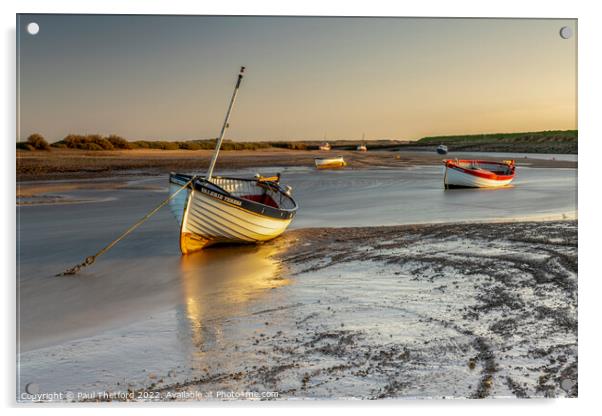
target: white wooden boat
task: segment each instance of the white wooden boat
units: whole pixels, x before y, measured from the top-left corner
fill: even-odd
[[[210,181],[203,178],[196,179],[182,192],[170,201],[170,208],[180,224],[180,248],[183,255],[200,250],[210,245],[228,243],[253,243],[271,240],[284,232],[296,214],[297,205],[290,193],[290,188],[283,188],[279,183],[279,177],[249,179],[228,177],[212,177]],[[169,175],[172,193],[191,180],[193,176],[173,173]]]
[[[360,144],[356,147],[356,151],[365,152],[367,151],[367,147],[365,143],[365,133],[363,133],[362,136],[362,140]]]
[[[326,158],[315,158],[315,165],[317,169],[333,169],[345,167],[347,164],[342,156]]]
[[[319,145],[319,150],[324,151],[330,151],[331,149],[331,145],[328,143],[326,142]]]
[[[448,147],[442,144],[436,148],[437,153],[443,155],[448,153]]]
[[[276,237],[284,232],[294,217],[297,210],[297,204],[290,195],[291,187],[282,188],[279,182],[280,176],[265,178],[258,176],[252,179],[213,176],[213,171],[225,133],[229,125],[229,119],[243,76],[245,67],[241,67],[235,87],[207,174],[203,177],[174,173],[170,174],[170,188],[173,198],[169,201],[170,207],[180,224],[180,250],[185,255],[211,245],[223,243],[253,243],[267,241]]]
[[[445,160],[444,186],[446,189],[453,188],[476,188],[501,187],[509,185],[515,177],[515,162],[510,160],[499,162],[479,160]]]

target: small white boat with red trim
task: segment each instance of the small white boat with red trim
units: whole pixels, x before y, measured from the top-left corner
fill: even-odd
[[[444,161],[445,166],[444,183],[445,189],[456,188],[495,188],[509,185],[513,180],[515,176],[515,164],[514,160],[505,160],[501,162],[481,160],[453,160],[449,159]]]

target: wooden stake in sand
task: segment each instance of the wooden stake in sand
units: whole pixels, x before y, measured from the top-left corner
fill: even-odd
[[[66,270],[56,275],[57,276],[75,275],[83,268],[88,266],[94,263],[98,257],[110,250],[114,246],[137,228],[156,213],[184,189],[188,187],[197,177],[193,176],[187,183],[183,185],[143,217],[130,227],[118,237],[112,241],[95,254],[85,258],[84,262]]]

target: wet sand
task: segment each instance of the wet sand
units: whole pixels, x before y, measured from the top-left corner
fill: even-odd
[[[202,399],[244,398],[245,392],[278,392],[277,399],[304,398],[408,398],[577,397],[577,221],[465,224],[296,230],[270,243],[257,247],[213,249],[180,259],[179,299],[172,307],[155,311],[131,324],[20,354],[20,389],[33,382],[41,392],[131,392],[121,400],[172,400],[175,396]],[[69,279],[71,285],[96,285],[93,276]],[[185,392],[197,396],[181,396]]]
[[[53,150],[49,152],[39,151],[35,152],[17,151],[17,180],[22,181],[79,178],[96,178],[123,175],[137,176],[143,174],[155,175],[168,173],[172,171],[203,171],[208,165],[213,151],[163,150],[93,151],[67,150]],[[401,168],[411,166],[441,164],[441,159],[463,157],[464,153],[451,153],[444,157],[433,152],[407,151],[371,151],[367,152],[341,151],[324,152],[275,149],[252,151],[222,151],[215,169],[224,170],[278,166],[285,167],[295,166],[314,167],[314,158],[321,157],[344,156],[351,169],[362,169],[380,167]],[[574,168],[578,165],[574,160],[547,160],[535,154],[520,155],[519,166]],[[472,153],[467,155],[476,156]]]

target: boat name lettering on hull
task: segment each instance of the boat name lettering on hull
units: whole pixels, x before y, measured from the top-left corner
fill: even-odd
[[[229,203],[234,205],[241,206],[242,204],[241,202],[235,199],[228,197],[216,192],[209,190],[205,188],[201,188],[201,192],[202,192],[212,197]]]

